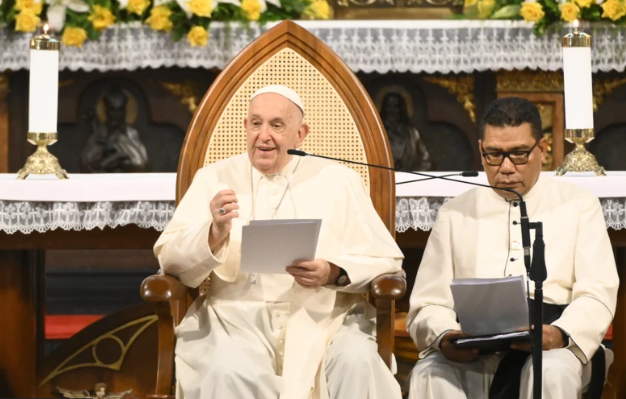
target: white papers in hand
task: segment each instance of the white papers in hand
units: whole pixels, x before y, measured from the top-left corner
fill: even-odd
[[[528,305],[526,300],[523,275],[502,278],[486,279],[456,279],[452,281],[451,288],[457,314],[463,332],[471,336],[477,336],[506,333],[529,328],[529,320]]]
[[[241,271],[248,273],[287,274],[285,269],[297,260],[314,260],[321,224],[321,219],[282,219],[280,220],[252,220],[248,226],[243,226],[241,250]]]

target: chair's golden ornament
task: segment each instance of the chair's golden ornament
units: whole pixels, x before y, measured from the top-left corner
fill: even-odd
[[[38,147],[35,153],[28,157],[26,163],[23,168],[19,170],[17,179],[23,180],[31,174],[40,175],[53,174],[60,179],[68,179],[67,173],[60,165],[57,158],[48,151],[47,146],[53,144],[57,141],[58,133],[36,133],[28,132],[28,141]]]
[[[566,129],[565,134],[565,139],[570,142],[575,144],[576,148],[568,154],[566,156],[561,166],[556,171],[556,176],[561,176],[568,172],[586,172],[591,171],[595,173],[599,176],[605,176],[606,174],[604,168],[599,165],[596,160],[594,155],[587,151],[584,144],[594,139],[594,133],[593,129]]]

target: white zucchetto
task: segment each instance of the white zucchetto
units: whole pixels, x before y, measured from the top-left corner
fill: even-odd
[[[304,106],[302,101],[299,95],[293,90],[285,86],[279,85],[270,85],[262,88],[256,91],[252,96],[250,100],[251,101],[256,97],[262,94],[272,93],[280,95],[286,98],[292,102],[304,113]]]

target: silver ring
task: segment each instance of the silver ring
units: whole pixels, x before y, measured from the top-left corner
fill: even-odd
[[[220,208],[219,211],[220,215],[224,215],[226,212],[227,211],[223,208]]]

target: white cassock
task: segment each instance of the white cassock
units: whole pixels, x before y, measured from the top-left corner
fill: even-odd
[[[456,278],[491,278],[526,274],[521,243],[520,212],[516,202],[503,199],[491,189],[479,187],[455,198],[441,208],[427,245],[411,297],[407,328],[420,351],[420,358],[410,380],[411,398],[429,399],[486,398],[492,378],[501,356],[482,356],[476,361],[463,365],[448,361],[439,351],[439,341],[447,330],[461,330],[456,318],[449,282]],[[613,318],[619,282],[613,253],[599,199],[580,187],[542,176],[525,197],[530,220],[543,222],[546,261],[548,276],[544,284],[544,303],[569,306],[554,324],[569,334],[570,345],[566,348],[544,352],[543,397],[547,399],[577,398],[580,393],[582,380],[588,380],[590,371],[587,365],[600,344]],[[530,398],[532,372],[528,361],[522,375],[521,398]],[[532,298],[535,285],[531,282],[530,289]],[[534,242],[534,229],[530,239]]]
[[[252,167],[246,153],[210,165],[198,171],[190,188],[178,206],[172,220],[156,244],[155,251],[164,273],[176,276],[187,286],[196,287],[210,275],[210,293],[195,302],[176,331],[176,369],[179,386],[187,399],[257,399],[276,398],[287,399],[400,398],[400,387],[378,354],[375,338],[375,311],[363,297],[372,279],[382,274],[401,271],[402,253],[377,214],[358,174],[342,165],[321,159],[294,157],[280,174],[265,176]],[[347,287],[303,288],[290,275],[260,274],[256,277],[240,271],[240,251],[242,228],[253,216],[257,219],[323,219],[316,255],[345,269],[351,281]],[[208,204],[218,192],[225,189],[235,190],[239,203],[239,218],[234,218],[231,232],[224,245],[212,254],[207,242],[212,219]]]

